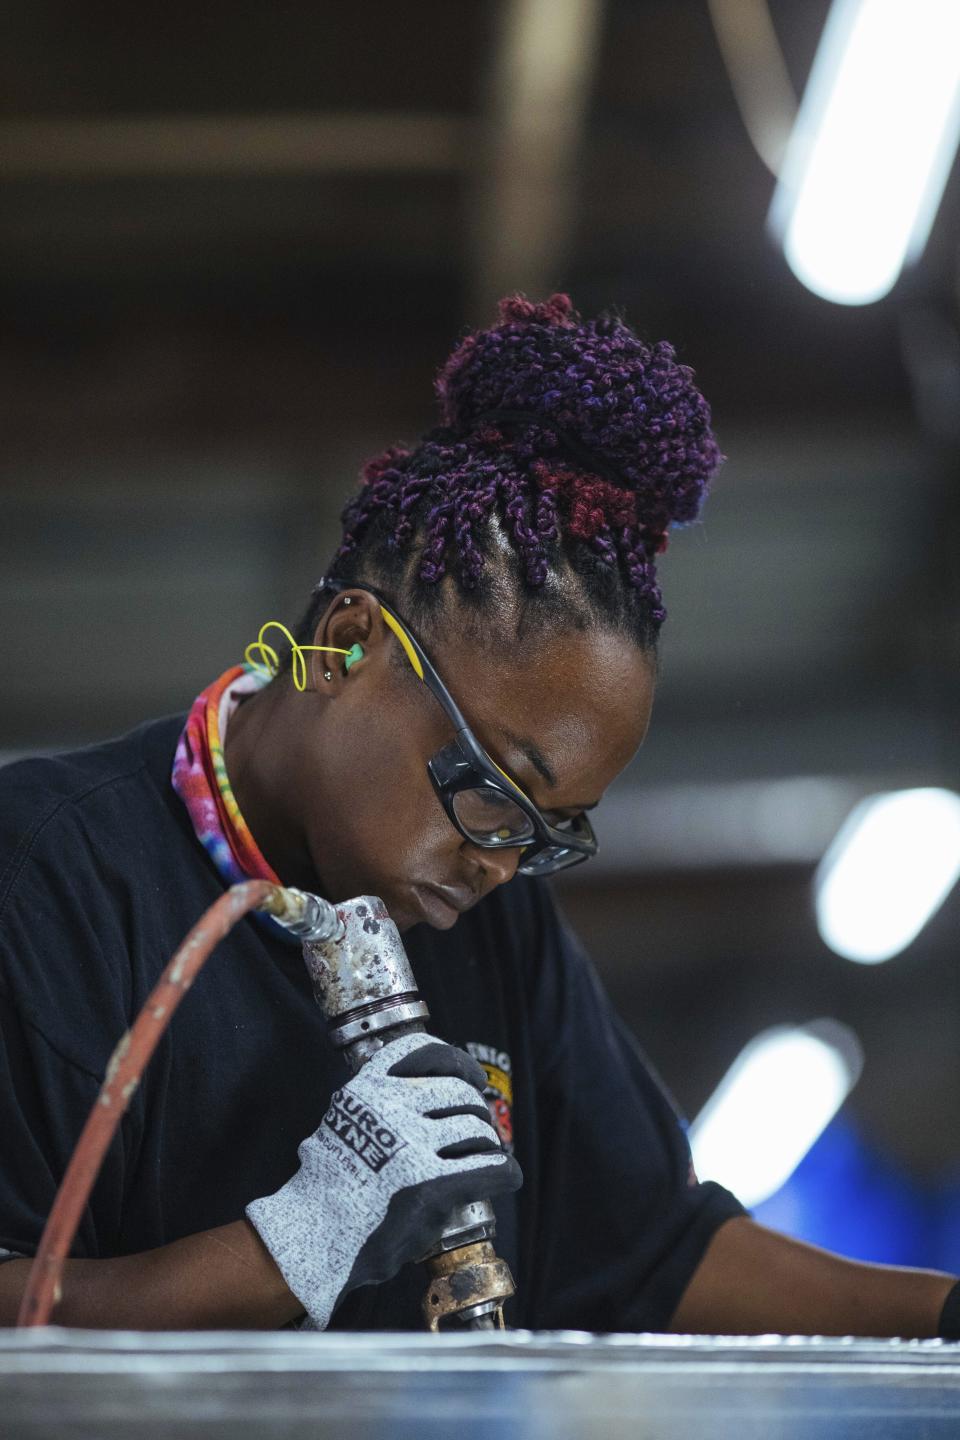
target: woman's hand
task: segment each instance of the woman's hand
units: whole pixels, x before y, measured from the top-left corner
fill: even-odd
[[[388,1043],[333,1097],[319,1129],[299,1146],[300,1169],[276,1194],[250,1203],[247,1214],[315,1328],[324,1329],[338,1301],[356,1286],[387,1281],[407,1262],[420,1259],[433,1247],[454,1207],[517,1189],[523,1180],[517,1162],[501,1148],[482,1097],[484,1073],[469,1055],[426,1034],[408,1034]]]

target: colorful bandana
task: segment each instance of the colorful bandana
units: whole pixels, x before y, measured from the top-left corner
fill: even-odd
[[[171,782],[187,809],[196,834],[227,886],[249,879],[266,879],[278,884],[282,883],[262,854],[238,806],[226,770],[222,746],[227,724],[243,698],[266,685],[267,677],[246,666],[234,666],[204,690],[193,703],[175,753]],[[300,943],[269,916],[254,911],[255,919],[273,934],[295,944]]]

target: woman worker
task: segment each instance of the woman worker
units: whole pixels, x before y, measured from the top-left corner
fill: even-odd
[[[366,467],[360,492],[345,508],[343,538],[275,677],[237,666],[212,683],[184,716],[151,721],[123,738],[70,754],[14,764],[0,774],[0,1251],[0,1324],[12,1325],[46,1215],[111,1053],[183,936],[225,886],[247,876],[281,880],[334,900],[379,895],[403,934],[436,1034],[392,1041],[352,1081],[327,1042],[298,944],[260,915],[238,924],[200,975],[163,1040],[109,1152],[65,1272],[60,1324],[140,1328],[251,1327],[418,1328],[423,1279],[414,1262],[435,1239],[452,1204],[492,1196],[498,1216],[497,1247],[518,1281],[506,1315],[512,1325],[613,1330],[769,1331],[927,1336],[956,1329],[952,1276],[851,1263],[759,1228],[719,1185],[697,1182],[682,1125],[554,906],[544,877],[595,852],[589,813],[644,739],[652,706],[662,605],[654,567],[671,525],[694,520],[719,457],[706,404],[668,344],[646,345],[617,317],[582,322],[563,295],[543,304],[506,300],[496,326],[465,338],[438,376],[443,423],[412,450],[391,449]],[[334,1091],[388,1121],[403,1150],[371,1177],[323,1122]]]

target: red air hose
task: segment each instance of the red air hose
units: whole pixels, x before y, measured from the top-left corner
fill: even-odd
[[[207,910],[168,964],[133,1025],[118,1044],[108,1064],[103,1085],[85,1125],[56,1196],[29,1274],[17,1320],[18,1327],[45,1325],[61,1296],[60,1276],[106,1152],[143,1073],[186,990],[215,947],[244,915],[255,908],[286,910],[286,897],[281,888],[267,881],[250,881],[233,886]]]

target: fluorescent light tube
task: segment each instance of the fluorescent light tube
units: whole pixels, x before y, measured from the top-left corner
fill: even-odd
[[[834,1021],[820,1021],[804,1027],[776,1027],[760,1033],[742,1051],[690,1129],[689,1135],[696,1173],[701,1180],[715,1180],[727,1187],[748,1207],[759,1204],[781,1188],[831,1120],[857,1081],[862,1065],[862,1052],[854,1032]]]
[[[815,880],[816,913],[821,937],[840,956],[863,963],[876,963],[891,958],[907,947],[944,901],[960,875],[960,797],[949,790],[929,787],[873,796],[857,804],[822,859]]]
[[[922,253],[960,138],[960,2],[947,0],[834,0],[789,145],[771,213],[771,225],[782,238],[785,256],[793,272],[814,293],[833,302],[855,305],[878,300],[893,288],[906,261]]]

